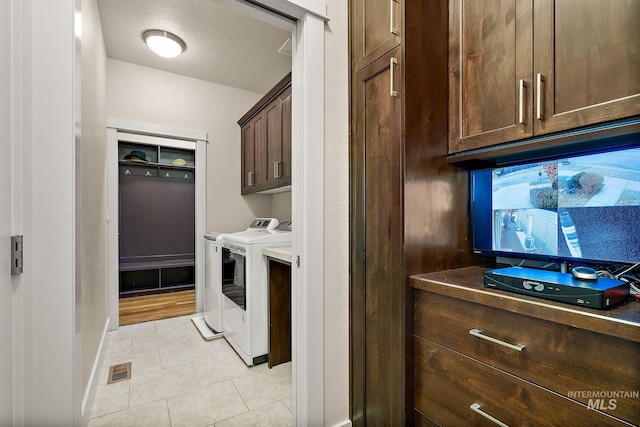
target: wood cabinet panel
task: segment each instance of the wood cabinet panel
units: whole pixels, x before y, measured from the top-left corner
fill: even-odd
[[[352,5],[352,50],[354,70],[360,70],[394,48],[400,45],[402,39],[401,35],[402,27],[402,6],[403,0],[353,0]]]
[[[640,2],[633,0],[545,0],[534,2],[534,56],[534,82],[536,90],[536,105],[535,134],[541,134],[613,120],[640,114],[640,24]],[[538,97],[541,103],[540,112],[537,103]],[[538,84],[538,74],[541,80]]]
[[[260,120],[258,120],[244,125],[241,129],[241,151],[241,159],[242,172],[241,184],[243,192],[249,187],[255,185],[256,175],[255,159],[256,135],[256,128],[259,135],[261,132]]]
[[[455,425],[495,426],[494,421],[488,419],[477,411],[488,415],[507,425],[520,426],[555,426],[560,425],[583,426],[621,426],[625,424],[598,411],[526,381],[416,336],[414,345],[415,353],[415,400],[416,408],[442,425]]]
[[[432,293],[416,290],[414,330],[415,334],[523,378],[527,378],[566,397],[572,392],[626,391],[631,392],[640,390],[640,374],[637,370],[637,365],[640,360],[640,343],[587,331],[570,326],[547,321]],[[637,423],[640,410],[640,399],[625,398],[617,400],[616,408],[604,411],[630,422]],[[514,345],[525,345],[524,350],[520,351],[471,335],[470,330],[480,330],[483,335]],[[586,394],[574,398],[587,405],[590,399]]]
[[[543,0],[532,2],[525,0],[494,1],[490,0],[451,0],[450,25],[450,123],[449,153],[456,153],[630,117],[640,115],[640,25],[640,3],[633,0]]]
[[[278,179],[282,179],[284,184],[287,185],[286,180],[289,179],[288,185],[290,184],[291,172],[291,164],[292,154],[291,150],[292,144],[292,96],[291,87],[289,87],[280,95],[281,111],[281,130],[282,134],[281,141],[282,145]]]
[[[403,274],[402,255],[403,240],[402,213],[402,144],[401,121],[402,104],[400,97],[390,95],[390,85],[401,81],[400,50],[395,49],[355,76],[354,86],[355,120],[355,136],[352,142],[353,174],[363,177],[352,187],[353,225],[353,261],[352,317],[356,328],[364,333],[354,341],[353,367],[360,370],[364,383],[357,385],[353,392],[366,403],[364,417],[370,420],[404,420],[404,383],[397,378],[398,372],[404,372],[404,331],[405,289],[398,283]],[[393,81],[391,67],[397,67]]]
[[[278,178],[278,173],[275,169],[276,162],[280,162],[282,158],[282,111],[280,98],[265,108],[264,112],[266,135],[264,146],[265,150],[263,174],[260,179],[268,183]]]
[[[291,361],[291,347],[292,343],[291,332],[291,266],[280,262],[269,259],[269,343],[268,364],[269,368],[284,363]]]
[[[450,26],[450,127],[451,153],[526,137],[532,134],[531,110],[528,106],[532,98],[530,79],[532,63],[531,48],[532,32],[530,24],[532,9],[529,0],[514,0],[499,2],[492,0],[458,0],[451,9]]]
[[[268,93],[248,112],[238,122],[241,128],[242,175],[241,184],[242,194],[248,194],[263,191],[272,190],[291,184],[291,82],[289,74]]]
[[[408,275],[472,264],[474,260],[468,248],[468,231],[466,208],[468,204],[467,173],[447,163],[448,47],[448,2],[439,0],[407,0],[401,1],[351,0],[351,59],[359,57],[361,62],[353,61],[351,65],[350,217],[351,246],[350,257],[351,311],[350,326],[351,417],[354,427],[366,425],[422,425],[423,420],[413,409],[412,338],[410,331],[413,306],[408,286]],[[390,43],[378,51],[370,50],[366,55],[353,47],[374,31],[389,32],[389,20],[375,21],[373,12],[379,7],[377,15],[389,17],[390,7],[397,8],[401,44]]]
[[[415,410],[414,411],[413,419],[414,425],[416,427],[436,427],[440,425],[428,417],[419,411]]]

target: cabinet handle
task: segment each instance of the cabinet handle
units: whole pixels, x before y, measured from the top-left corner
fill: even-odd
[[[273,166],[273,172],[274,178],[279,178],[281,177],[280,166],[281,161],[274,161]]]
[[[248,182],[247,186],[253,186],[254,184],[254,172],[248,172]]]
[[[470,405],[470,409],[475,412],[487,419],[498,425],[502,427],[509,427],[508,425],[504,423],[492,416],[481,410],[481,405],[477,403],[474,403]]]
[[[543,93],[542,91],[543,89],[544,77],[541,73],[537,73],[537,78],[537,119],[543,121],[544,119]]]
[[[525,124],[524,111],[525,103],[524,105],[525,87],[525,83],[524,79],[520,79],[519,84],[519,118],[518,120],[519,124]]]
[[[397,3],[397,0],[390,0],[390,33],[396,35],[398,35],[398,29],[394,26],[395,22],[395,7],[394,3]]]
[[[390,62],[390,96],[395,97],[399,96],[398,95],[397,91],[394,90],[394,67],[398,62],[396,58],[395,57],[391,57]]]
[[[517,351],[521,351],[527,347],[521,343],[516,345],[505,342],[489,336],[482,333],[483,331],[479,329],[469,329],[469,334],[482,339],[504,346]]]

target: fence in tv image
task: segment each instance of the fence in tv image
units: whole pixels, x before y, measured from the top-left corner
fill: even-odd
[[[494,250],[596,260],[605,260],[634,263],[640,261],[640,148],[581,156],[546,162],[539,162],[493,169],[492,174],[493,244]]]

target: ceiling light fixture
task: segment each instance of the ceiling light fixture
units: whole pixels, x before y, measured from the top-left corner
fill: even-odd
[[[167,31],[151,29],[153,30],[147,30],[142,33],[142,38],[149,48],[154,52],[160,56],[168,58],[176,57],[186,50],[187,47],[185,42],[179,37]]]

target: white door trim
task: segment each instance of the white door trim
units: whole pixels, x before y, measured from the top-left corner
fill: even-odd
[[[303,426],[324,425],[324,306],[323,301],[324,277],[324,19],[307,12],[298,22],[293,43],[294,48],[292,76],[292,121],[293,125],[292,162],[292,221],[294,225],[293,246],[292,323],[293,327],[292,338],[294,414],[296,425]]]
[[[292,259],[292,347],[294,420],[297,426],[309,426],[324,425],[324,306],[323,301],[324,279],[324,47],[324,29],[326,4],[324,0],[258,0],[266,7],[297,19],[292,41],[292,219],[293,226]]]
[[[324,425],[324,305],[323,301],[324,281],[324,70],[324,30],[326,4],[324,0],[235,0],[236,6],[252,9],[256,16],[271,15],[255,5],[263,5],[265,9],[296,19],[295,27],[292,37],[292,213],[293,231],[292,252],[293,256],[292,275],[292,347],[294,420],[297,426],[309,426]],[[264,19],[274,20],[272,16]]]
[[[118,259],[119,235],[118,214],[119,210],[118,201],[118,132],[125,132],[147,136],[158,137],[156,143],[163,146],[161,138],[169,138],[195,142],[196,146],[196,178],[195,182],[196,202],[195,210],[196,240],[195,250],[196,254],[196,268],[195,281],[197,299],[196,304],[196,311],[200,313],[203,309],[204,269],[204,234],[206,230],[206,155],[207,133],[203,131],[177,128],[148,123],[116,119],[107,119],[107,207],[108,211],[107,240],[108,299],[109,329],[114,330],[119,327],[119,274]]]

